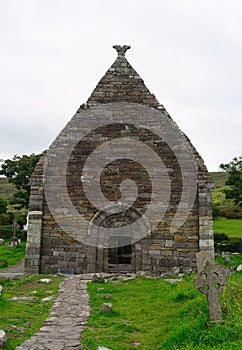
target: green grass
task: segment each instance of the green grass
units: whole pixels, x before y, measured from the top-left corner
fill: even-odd
[[[7,261],[8,265],[7,266],[11,266],[17,264],[25,255],[25,249],[26,243],[24,242],[21,243],[21,245],[15,248],[9,248],[8,246],[9,242],[7,242],[2,246],[0,246],[0,260],[4,260]],[[0,269],[6,267],[6,266],[0,265]]]
[[[230,238],[242,238],[242,219],[230,219],[222,217],[219,217],[214,219],[214,232],[217,233],[224,233]]]
[[[236,255],[230,255],[229,257],[230,261],[229,263],[227,262],[225,257],[222,257],[222,255],[218,255],[215,259],[216,263],[217,263],[227,268],[232,269],[236,269],[238,265],[242,264],[242,254],[238,254]]]
[[[210,323],[205,296],[193,287],[193,280],[191,276],[176,284],[170,284],[161,279],[148,279],[138,278],[134,280],[109,282],[105,284],[89,283],[88,288],[91,299],[91,304],[93,311],[87,328],[84,332],[82,342],[84,349],[95,350],[100,345],[116,350],[128,350],[135,349],[150,350],[175,349],[179,350],[188,349],[204,350],[211,349],[239,349],[242,345],[240,334],[239,304],[241,304],[241,281],[238,273],[230,277],[229,286],[224,289],[221,297],[224,321],[223,323],[215,324]],[[99,293],[105,293],[112,294],[113,314],[100,314],[99,310],[104,300],[99,297]],[[104,291],[98,292],[99,287],[104,287]]]
[[[37,276],[26,277],[16,281],[5,279],[0,280],[0,283],[3,287],[3,293],[0,299],[0,329],[3,329],[7,333],[8,343],[6,350],[12,350],[29,338],[42,326],[43,322],[48,315],[53,302],[53,300],[45,302],[41,302],[42,298],[52,295],[56,295],[58,292],[58,287],[63,278],[61,275],[52,276],[48,275],[52,280],[51,284],[42,283],[38,283],[39,279],[44,277],[43,275]],[[12,301],[8,299],[16,296],[29,296],[37,298],[37,301]],[[31,294],[32,291],[36,291],[38,293]],[[51,290],[51,293],[46,292]]]

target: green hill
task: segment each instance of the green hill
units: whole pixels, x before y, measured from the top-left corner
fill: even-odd
[[[215,188],[216,187],[219,187],[224,186],[226,181],[228,178],[228,173],[224,172],[209,172],[209,174],[211,177],[214,183]]]
[[[16,190],[15,186],[11,183],[10,184],[7,178],[0,177],[0,197],[9,201],[10,200],[12,199],[14,191],[15,193],[16,191]]]

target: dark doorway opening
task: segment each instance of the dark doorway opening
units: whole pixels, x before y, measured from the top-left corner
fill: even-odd
[[[123,273],[131,272],[132,249],[131,241],[130,237],[120,236],[118,237],[110,237],[110,245],[112,246],[116,245],[115,246],[114,248],[109,248],[108,251],[108,271],[111,272],[125,272]]]

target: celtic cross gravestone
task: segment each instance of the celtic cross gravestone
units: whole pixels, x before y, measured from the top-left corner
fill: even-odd
[[[201,292],[207,296],[207,300],[208,304],[210,319],[213,322],[222,322],[222,314],[220,302],[219,295],[223,288],[228,282],[227,277],[223,270],[219,267],[210,262],[211,261],[206,260],[203,269],[199,272],[197,276],[194,280],[194,284],[196,288],[198,288]]]

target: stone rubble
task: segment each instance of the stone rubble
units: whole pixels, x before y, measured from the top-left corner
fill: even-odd
[[[112,313],[113,309],[112,311],[112,304],[110,303],[103,303],[100,310],[100,313],[106,312],[107,313]]]
[[[45,321],[43,325],[36,334],[33,335],[30,339],[25,341],[21,346],[16,347],[16,350],[65,350],[82,349],[82,346],[80,342],[80,336],[90,315],[91,309],[89,305],[89,297],[87,291],[87,279],[82,279],[89,276],[72,275],[65,278],[65,279],[61,284],[59,288],[59,294],[53,305],[49,316]]]

